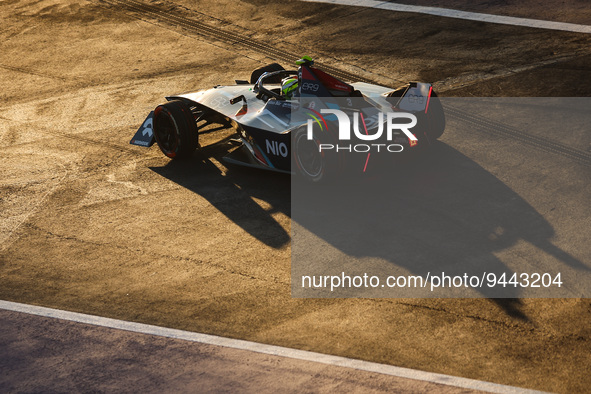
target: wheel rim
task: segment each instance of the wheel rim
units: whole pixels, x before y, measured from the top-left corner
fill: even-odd
[[[299,169],[307,176],[311,178],[315,178],[321,175],[324,169],[323,160],[323,155],[319,148],[319,144],[316,139],[308,140],[306,135],[302,132],[297,138],[295,142],[296,146],[296,158]]]

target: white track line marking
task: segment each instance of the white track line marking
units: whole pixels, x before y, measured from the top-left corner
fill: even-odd
[[[591,26],[578,24],[524,18],[478,13],[436,7],[418,6],[394,3],[375,0],[300,0],[302,1],[333,4],[352,6],[364,7],[402,12],[408,12],[432,15],[460,19],[500,24],[564,31],[580,33],[591,33]]]
[[[156,326],[60,310],[0,300],[0,309],[75,322],[145,334],[177,339],[224,347],[301,360],[354,369],[364,371],[461,388],[485,391],[495,393],[541,393],[536,391],[470,379],[410,369],[336,356],[235,339]]]

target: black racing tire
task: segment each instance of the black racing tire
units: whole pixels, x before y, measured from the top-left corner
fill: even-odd
[[[160,105],[154,110],[154,131],[156,142],[163,153],[168,157],[176,160],[190,158],[198,146],[198,129],[194,118],[188,105],[182,101],[178,100],[174,100]]]
[[[328,150],[320,151],[320,144],[328,144],[337,145],[336,140],[327,130],[319,131],[315,125],[314,130],[313,140],[308,140],[307,135],[307,127],[303,126],[295,130],[292,135],[292,166],[295,170],[296,174],[308,182],[317,183],[334,180],[341,171],[342,163],[339,156],[332,150]]]
[[[429,106],[427,112],[428,130],[427,132],[430,139],[435,140],[442,136],[445,130],[446,122],[443,107],[440,100],[435,92],[433,91],[429,102]]]
[[[251,84],[255,84],[257,82],[261,75],[267,72],[281,71],[285,70],[280,64],[276,63],[272,63],[272,64],[267,65],[254,70],[251,74],[250,81]],[[280,83],[280,81],[265,81],[268,83]]]

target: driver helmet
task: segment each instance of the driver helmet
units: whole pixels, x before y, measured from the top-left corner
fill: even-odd
[[[283,96],[287,99],[291,99],[298,88],[298,79],[294,77],[287,77],[282,80],[281,87],[281,92]]]

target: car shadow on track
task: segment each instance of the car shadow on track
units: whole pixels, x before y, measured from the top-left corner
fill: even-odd
[[[216,166],[212,160],[220,162],[232,147],[226,139],[215,144],[202,148],[196,152],[192,159],[183,161],[171,161],[162,167],[151,167],[152,170],[162,176],[203,197],[223,214],[249,234],[265,244],[273,248],[281,248],[289,244],[291,235],[274,219],[272,215],[279,212],[290,217],[290,181],[289,176],[266,171],[233,166],[229,167],[225,173]],[[262,201],[262,205],[258,203],[254,199]]]
[[[426,276],[427,272],[445,272],[448,276],[463,275],[467,264],[474,271],[511,274],[518,271],[508,266],[495,255],[523,240],[573,269],[587,269],[582,263],[549,241],[555,235],[552,226],[530,205],[502,182],[468,157],[440,141],[425,155],[414,160],[392,163],[382,171],[372,171],[355,179],[345,179],[327,186],[307,184],[287,175],[232,166],[225,173],[216,165],[231,147],[225,140],[199,150],[191,160],[180,162],[172,161],[161,167],[151,167],[152,170],[204,198],[247,233],[270,247],[282,249],[292,241],[289,233],[271,216],[278,212],[290,217],[310,235],[293,239],[292,248],[292,273],[313,274],[314,268],[297,260],[302,247],[308,255],[315,253],[315,238],[329,244],[339,252],[357,259],[368,257],[381,259],[411,273]],[[491,299],[510,316],[524,320],[529,320],[521,310],[520,289],[504,288],[502,293],[485,287],[479,289],[480,296]],[[308,259],[313,266],[321,259],[332,261],[320,252],[318,259]],[[532,267],[526,255],[524,269]],[[339,272],[351,267],[333,267]],[[378,162],[371,162],[374,167],[379,167]]]
[[[373,274],[372,269],[381,269],[380,276],[389,271],[423,276],[443,272],[451,277],[467,273],[494,273],[499,276],[506,271],[508,279],[515,273],[543,271],[537,264],[539,256],[547,260],[548,255],[570,269],[587,270],[586,266],[575,258],[551,243],[554,231],[550,223],[513,190],[472,160],[443,142],[437,142],[427,154],[415,159],[388,164],[373,162],[374,167],[385,169],[356,180],[340,180],[329,187],[320,188],[296,182],[292,187],[292,279],[305,275],[338,275],[344,272],[350,275]],[[521,310],[521,289],[511,287],[485,287],[477,289],[478,296],[491,299],[512,317],[528,320]],[[388,297],[388,290],[363,293],[351,287],[340,296]],[[527,249],[536,255],[500,254],[518,244],[527,243]],[[312,296],[310,292],[298,294],[301,289],[293,286],[293,295]],[[298,236],[298,226],[302,230]]]

